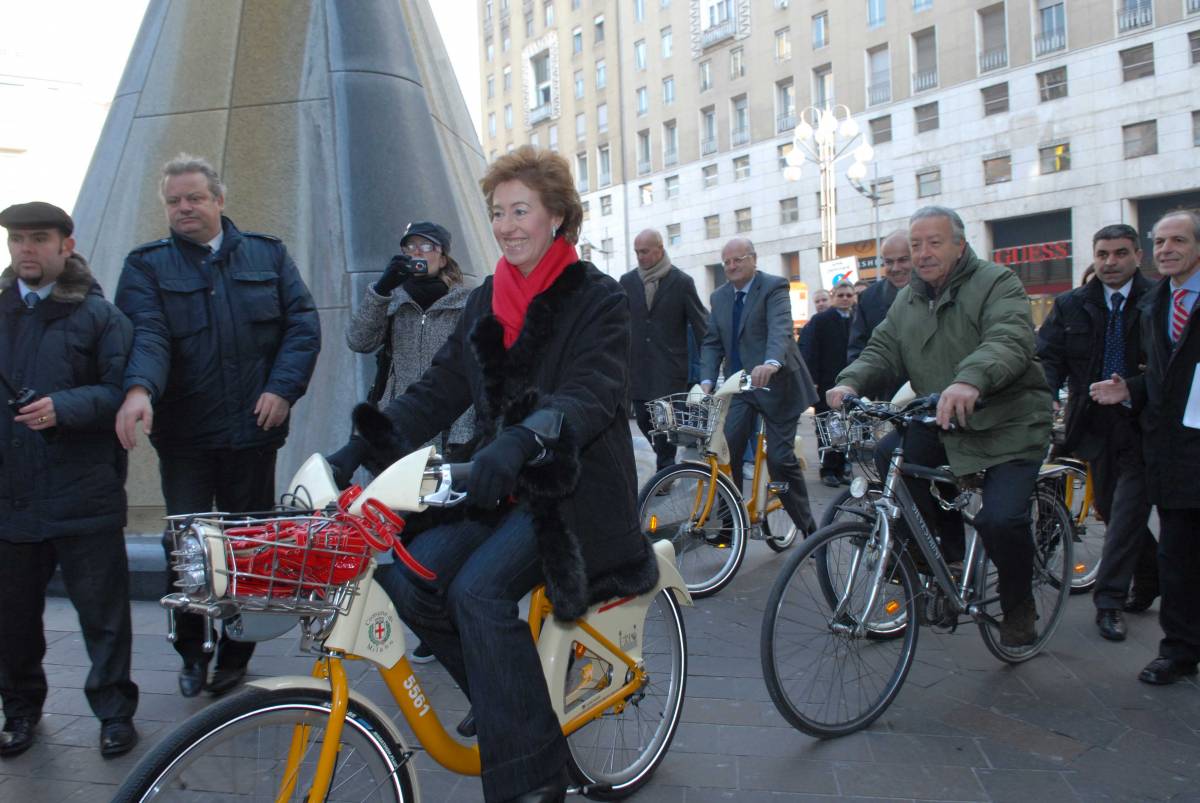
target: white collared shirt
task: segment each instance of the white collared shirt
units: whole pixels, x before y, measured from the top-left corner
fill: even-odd
[[[28,286],[23,280],[18,277],[18,287],[21,298],[23,302],[30,292],[37,293],[41,301],[46,300],[51,293],[56,282],[52,282],[35,289]]]

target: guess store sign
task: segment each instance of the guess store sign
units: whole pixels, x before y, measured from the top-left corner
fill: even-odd
[[[1008,267],[1017,273],[1029,294],[1050,294],[1062,292],[1072,287],[1072,244],[1070,240],[1056,241],[1003,247],[995,249],[992,254],[992,260],[998,264]]]

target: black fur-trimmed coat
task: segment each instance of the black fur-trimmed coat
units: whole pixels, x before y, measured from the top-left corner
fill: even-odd
[[[532,511],[548,594],[560,619],[577,619],[593,601],[647,591],[657,580],[657,565],[636,518],[637,479],[625,402],[628,387],[630,314],[626,297],[616,281],[585,261],[568,266],[554,284],[531,301],[521,333],[511,349],[504,349],[502,327],[492,313],[492,276],[471,294],[457,327],[422,378],[384,409],[387,420],[362,404],[355,412],[355,426],[377,451],[397,453],[411,445],[424,443],[475,404],[477,449],[490,442],[503,427],[520,423],[535,409],[550,408],[563,413],[563,430],[550,462],[521,472],[516,497]],[[466,515],[488,516],[478,510]]]

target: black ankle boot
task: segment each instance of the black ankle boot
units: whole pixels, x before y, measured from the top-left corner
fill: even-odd
[[[567,769],[563,766],[550,781],[534,789],[528,791],[511,799],[508,803],[561,803],[565,801],[566,792],[571,780]]]

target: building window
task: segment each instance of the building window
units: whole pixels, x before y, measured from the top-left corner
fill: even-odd
[[[1122,0],[1117,13],[1118,31],[1124,33],[1153,24],[1153,0]],[[1193,0],[1188,5],[1189,11],[1196,10],[1196,4]]]
[[[576,172],[577,190],[581,192],[587,192],[589,188],[588,173],[588,158],[586,153],[578,153],[576,157]]]
[[[556,124],[550,126],[548,130],[548,148],[553,151],[557,152],[558,148],[558,128]]]
[[[490,63],[494,61],[494,43],[490,40],[486,43],[485,54],[486,61]]]
[[[665,197],[668,199],[674,199],[679,197],[679,181],[678,176],[669,176],[664,179]]]
[[[779,203],[780,209],[780,224],[783,225],[798,222],[799,218],[798,201],[798,197],[782,198]]]
[[[597,106],[597,128],[599,133],[603,133],[608,130],[607,103],[602,103]]]
[[[594,31],[594,43],[602,43],[605,38],[605,23],[603,15],[597,15],[594,19],[593,23]]]
[[[645,40],[639,40],[634,43],[634,60],[635,68],[640,71],[644,71],[647,65],[646,54],[646,45]]]
[[[927,132],[939,128],[939,116],[938,101],[918,106],[914,108],[914,112],[916,128],[917,133]]]
[[[832,68],[830,64],[825,64],[813,69],[813,105],[819,108],[828,108],[834,105],[834,98]]]
[[[867,51],[868,71],[868,79],[867,92],[869,105],[875,105],[890,102],[891,98],[890,87],[891,82],[890,73],[890,54],[888,45],[884,44]]]
[[[814,50],[826,47],[829,43],[828,12],[822,12],[812,17],[812,45]]]
[[[935,88],[938,83],[938,76],[936,42],[936,37],[934,27],[912,34],[912,48],[914,55],[914,70],[912,78],[912,89],[914,93],[925,91]]]
[[[648,94],[647,87],[639,87],[635,90],[636,108],[637,115],[641,116],[648,113]]]
[[[668,246],[675,246],[681,244],[681,226],[677,223],[667,225],[667,241]]]
[[[513,126],[513,112],[511,104],[506,104],[504,108],[505,129],[511,130]]]
[[[580,54],[583,50],[582,28],[577,27],[572,30],[572,50],[573,54]]]
[[[933,0],[913,0],[913,11],[923,11],[931,8],[933,4]]]
[[[1191,65],[1195,65],[1200,64],[1200,30],[1189,32],[1188,37],[1189,38],[1190,60]],[[1200,11],[1200,4],[1197,4],[1197,10]]]
[[[871,184],[871,192],[878,197],[877,203],[880,205],[890,204],[894,202],[894,180],[890,177],[878,179]]]
[[[706,30],[720,26],[732,20],[732,0],[703,0],[704,12],[701,20],[702,28]]]
[[[639,185],[639,198],[641,206],[647,206],[653,204],[653,185],[650,183],[647,183]]]
[[[1157,123],[1154,119],[1129,125],[1122,126],[1124,150],[1124,158],[1129,159],[1156,154],[1158,150],[1157,145]]]
[[[491,99],[495,97],[495,76],[492,75],[487,76],[486,84],[487,98]]]
[[[644,130],[637,133],[637,170],[639,174],[649,173],[651,169],[651,147],[650,134],[648,130]]]
[[[1046,146],[1039,147],[1039,165],[1041,174],[1047,174],[1065,171],[1070,168],[1070,150],[1069,141]]]
[[[595,85],[597,90],[601,90],[605,89],[607,80],[606,69],[606,63],[604,59],[600,59],[596,61],[595,68]]]
[[[1193,143],[1194,147],[1200,147],[1200,110],[1192,111]]]
[[[531,69],[534,85],[533,109],[546,110],[547,116],[552,100],[552,90],[550,56],[549,51],[543,51],[531,59]]]
[[[582,220],[585,221],[589,220],[590,216],[590,203],[586,200],[581,201],[582,215]]]
[[[675,82],[673,76],[668,76],[662,80],[662,99],[664,105],[672,105],[675,101]]]
[[[1067,67],[1063,66],[1037,74],[1040,101],[1045,102],[1065,97],[1068,93],[1067,78]]]
[[[731,141],[733,148],[750,142],[748,101],[746,94],[731,99]]]
[[[700,80],[699,85],[700,92],[709,91],[712,87],[712,72],[710,59],[700,62],[699,67]]]
[[[983,159],[983,167],[985,184],[988,185],[1007,182],[1011,180],[1011,155],[1006,154]]]
[[[788,167],[787,158],[794,148],[794,143],[790,141],[777,146],[777,156],[778,166],[781,170]]]
[[[750,174],[750,162],[748,154],[734,158],[732,161],[735,181],[740,181],[749,178]]]
[[[525,34],[527,39],[532,38],[534,30],[534,22],[532,14],[525,16]]]
[[[488,113],[488,128],[489,136],[494,138],[497,134],[497,127],[496,116],[494,112]]]
[[[730,49],[730,75],[731,79],[737,79],[745,76],[745,72],[744,53],[742,47]]]
[[[610,195],[605,195],[600,198],[602,216],[612,215],[612,199]]]
[[[663,154],[664,166],[671,166],[677,164],[678,160],[678,130],[675,120],[664,122],[662,130]]]
[[[1065,4],[1062,0],[1037,0],[1037,31],[1034,44],[1035,55],[1040,56],[1061,50],[1066,46]]]
[[[673,39],[671,26],[668,26],[660,30],[661,52],[661,58],[666,59],[671,57],[673,49]]]
[[[718,182],[718,166],[714,164],[702,166],[702,186],[706,189],[716,186]]]
[[[1009,95],[1008,84],[1005,82],[980,89],[981,91],[984,117],[1009,111]]]
[[[715,239],[720,237],[720,224],[719,215],[711,215],[704,218],[705,235],[706,239]]]
[[[701,145],[701,153],[706,155],[717,151],[717,136],[715,110],[712,106],[701,110],[701,125],[700,129]]]
[[[503,85],[503,91],[506,93],[510,92],[512,85],[512,71],[510,66],[505,66],[502,73],[503,79],[502,81]]]
[[[547,0],[543,7],[544,25],[547,29],[553,27],[555,18],[554,11],[554,0]]]
[[[886,21],[886,13],[885,0],[867,0],[867,23],[869,28],[874,28],[883,25]]]
[[[1005,24],[1005,8],[1003,3],[999,3],[979,11],[980,50],[979,55],[979,73],[987,72],[1007,66],[1007,42]]]
[[[582,70],[576,70],[574,73],[574,95],[576,99],[580,99],[584,97],[585,89],[585,84],[584,75]]]
[[[1126,82],[1155,75],[1153,43],[1147,44],[1120,51],[1120,57],[1122,68],[1123,80]]]
[[[880,117],[869,120],[868,124],[870,139],[872,145],[878,145],[892,141],[892,120],[890,115],[885,115]]]
[[[645,5],[644,0],[634,0],[633,4],[633,8],[635,21],[640,22],[644,20],[645,12]]]
[[[744,233],[752,230],[752,219],[751,208],[743,208],[735,210],[736,233]]]
[[[505,53],[509,52],[511,45],[511,37],[508,29],[504,28],[502,31],[502,49]]]
[[[923,171],[916,174],[917,190],[918,199],[935,195],[941,193],[940,169],[934,169]]]
[[[785,61],[791,58],[790,28],[783,28],[775,32],[775,57],[777,61]]]
[[[795,105],[795,96],[793,80],[789,78],[782,81],[777,82],[775,96],[777,126],[775,130],[779,133],[786,133],[796,126]]]
[[[586,114],[582,112],[576,114],[575,119],[575,132],[577,140],[584,140],[586,133]]]

